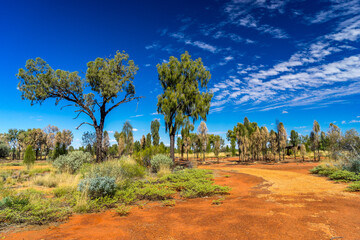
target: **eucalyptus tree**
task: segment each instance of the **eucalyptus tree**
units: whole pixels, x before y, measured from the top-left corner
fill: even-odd
[[[19,133],[17,129],[9,129],[7,134],[6,135],[9,145],[12,151],[12,159],[14,160],[15,158],[17,145],[18,137],[18,133]]]
[[[276,154],[278,150],[278,140],[277,133],[273,130],[271,130],[269,135],[270,149],[271,152],[274,159],[275,161],[276,157]]]
[[[235,136],[237,144],[238,144],[239,160],[240,163],[241,161],[241,155],[243,156],[243,160],[245,160],[245,158],[248,146],[248,131],[245,125],[241,123],[239,123],[235,126],[234,127],[233,132]]]
[[[93,154],[96,147],[97,142],[96,139],[96,134],[94,132],[86,131],[88,132],[84,132],[82,136],[82,144],[85,148],[89,150],[91,154]]]
[[[46,135],[46,155],[48,155],[50,151],[54,149],[56,145],[56,135],[58,131],[59,133],[59,128],[55,126],[49,125],[43,129],[43,130]]]
[[[160,138],[159,133],[160,123],[158,119],[156,119],[151,122],[151,133],[153,141],[153,145],[156,146],[160,145],[159,144]]]
[[[215,157],[217,158],[218,164],[219,162],[219,155],[222,141],[221,137],[219,135],[215,135],[214,140],[214,151]]]
[[[146,148],[150,148],[152,144],[151,135],[151,133],[148,133],[146,136]]]
[[[267,145],[269,141],[269,132],[266,126],[262,126],[264,127],[261,127],[260,131],[261,135],[261,142],[262,150],[263,160],[267,159],[266,158],[267,152]]]
[[[236,154],[236,137],[233,131],[232,130],[228,130],[227,134],[226,135],[227,140],[230,142],[230,148],[232,156],[235,156]]]
[[[300,147],[300,154],[302,158],[303,161],[305,161],[306,149],[305,145],[303,144],[301,144]]]
[[[295,160],[296,160],[296,154],[298,146],[300,142],[299,135],[295,130],[291,130],[290,137],[290,143],[291,143],[293,147],[293,151]]]
[[[104,131],[103,135],[104,135],[103,137],[102,148],[104,152],[105,157],[107,157],[110,146],[110,140],[109,135],[107,131]]]
[[[178,137],[177,140],[177,150],[181,157],[182,159],[183,157],[184,152],[184,148],[183,139],[180,137]]]
[[[133,84],[133,80],[138,69],[133,60],[129,60],[129,55],[124,52],[117,51],[113,58],[98,58],[94,61],[88,62],[85,77],[81,77],[77,72],[72,72],[61,70],[55,70],[48,65],[43,59],[39,58],[26,60],[25,69],[20,68],[17,75],[20,80],[18,87],[22,94],[22,99],[27,99],[31,101],[31,105],[38,103],[40,104],[49,99],[55,99],[57,104],[63,101],[70,103],[65,106],[71,106],[76,108],[77,118],[81,113],[86,115],[92,120],[89,122],[82,122],[77,129],[84,124],[94,127],[96,134],[96,159],[98,163],[103,160],[102,142],[105,119],[112,110],[123,104],[141,98],[135,96],[135,88]],[[122,93],[125,97],[118,99]]]
[[[140,144],[143,151],[146,147],[146,139],[144,135],[143,135],[140,141]]]
[[[206,117],[210,108],[210,104],[213,94],[207,90],[207,86],[211,76],[209,71],[205,67],[201,59],[192,60],[187,50],[183,55],[182,53],[180,60],[172,56],[170,57],[169,62],[162,63],[157,65],[159,80],[164,92],[158,96],[157,111],[164,115],[165,125],[165,130],[169,133],[170,139],[170,156],[174,161],[174,154],[175,136],[186,120],[190,119],[194,122],[200,118],[206,121]]]
[[[251,138],[252,147],[253,155],[253,159],[255,160],[259,160],[259,155],[261,151],[262,147],[262,143],[261,134],[260,130],[258,126],[256,126],[254,131],[252,133],[250,138]]]
[[[318,161],[320,161],[320,135],[319,137],[320,130],[320,126],[319,124],[315,119],[313,123],[314,140],[314,144],[315,148],[314,151],[316,151],[317,149],[318,155],[317,153],[318,157]]]
[[[287,134],[283,123],[281,122],[280,121],[277,125],[278,137],[278,141],[279,161],[281,161],[281,151],[283,154],[283,161],[285,158],[285,149],[287,141]]]
[[[192,141],[191,143],[191,138],[190,134],[194,129],[194,125],[187,121],[186,122],[181,131],[182,140],[183,146],[187,156],[187,161],[188,159],[188,153],[191,147]]]
[[[123,137],[125,148],[125,154],[128,155],[130,154],[130,149],[132,148],[133,142],[133,128],[129,121],[125,121],[121,132]]]
[[[201,140],[203,156],[203,160],[205,163],[205,154],[208,138],[208,129],[205,122],[203,121],[202,121],[199,126],[198,129],[198,135],[200,140]]]

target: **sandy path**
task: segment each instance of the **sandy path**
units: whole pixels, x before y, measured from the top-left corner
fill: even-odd
[[[292,164],[243,166],[214,165],[205,167],[216,169],[216,183],[233,187],[231,193],[227,196],[224,204],[217,206],[212,205],[212,200],[216,198],[207,198],[179,201],[174,208],[162,207],[156,203],[147,206],[143,209],[134,208],[128,217],[119,217],[112,211],[94,214],[74,215],[68,222],[58,226],[46,227],[41,229],[7,234],[5,239],[329,239],[333,237],[343,237],[343,239],[360,239],[360,195],[343,192],[345,185],[341,184],[335,184],[323,178],[312,176],[306,172],[314,165],[308,164],[296,165]]]

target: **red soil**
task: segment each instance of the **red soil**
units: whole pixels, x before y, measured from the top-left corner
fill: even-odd
[[[70,218],[68,222],[58,226],[46,227],[41,229],[4,234],[6,239],[161,239],[329,239],[333,237],[343,237],[343,239],[360,239],[360,196],[356,194],[335,194],[308,192],[301,194],[294,194],[280,195],[273,191],[263,178],[236,172],[244,168],[263,169],[271,169],[275,175],[278,171],[292,173],[297,176],[311,177],[316,181],[326,181],[321,178],[309,176],[308,171],[315,164],[292,164],[236,166],[223,164],[209,166],[205,168],[215,168],[216,184],[231,186],[232,190],[221,206],[212,205],[212,201],[220,197],[194,199],[183,201],[177,201],[175,207],[163,207],[158,203],[150,204],[141,209],[134,207],[128,217],[117,216],[114,211],[92,214],[76,215]],[[265,171],[267,180],[272,175]],[[259,170],[259,174],[263,174],[263,170]],[[307,187],[304,191],[309,191]]]

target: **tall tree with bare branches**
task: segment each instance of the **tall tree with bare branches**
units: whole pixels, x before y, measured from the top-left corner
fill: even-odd
[[[26,62],[25,69],[21,68],[17,75],[20,80],[18,87],[22,94],[22,99],[27,99],[31,101],[31,105],[38,103],[40,104],[46,100],[51,98],[56,100],[56,104],[63,101],[68,102],[69,106],[76,107],[77,118],[82,113],[88,116],[92,122],[82,122],[77,128],[85,124],[94,127],[96,134],[96,159],[98,163],[103,160],[102,142],[105,119],[110,112],[122,104],[141,98],[135,96],[135,88],[133,84],[133,80],[138,68],[125,52],[118,51],[113,58],[98,58],[94,61],[88,63],[85,78],[80,77],[78,72],[71,72],[58,69],[54,70],[42,58],[30,59]],[[124,93],[124,97],[119,99],[121,93]]]

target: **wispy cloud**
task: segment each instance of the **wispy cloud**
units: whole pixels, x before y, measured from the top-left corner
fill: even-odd
[[[130,116],[130,118],[136,118],[144,116],[143,114],[138,114],[140,115]]]

